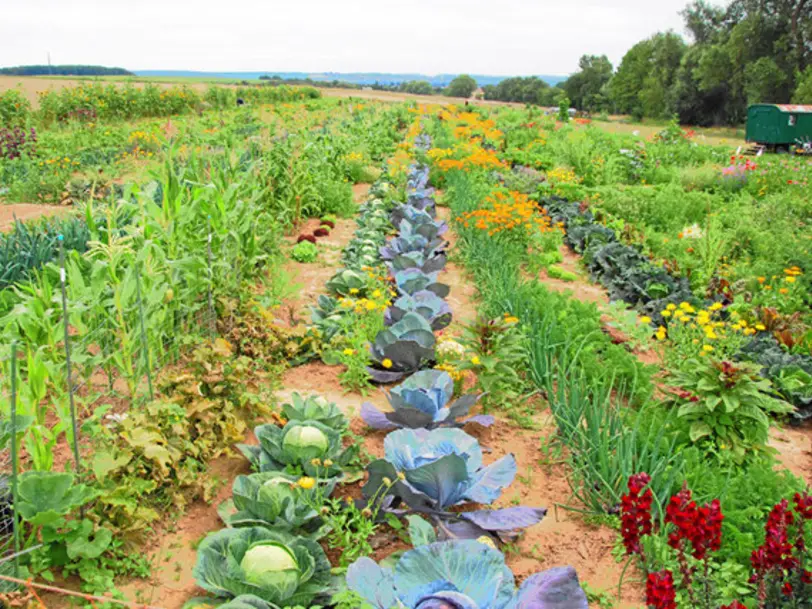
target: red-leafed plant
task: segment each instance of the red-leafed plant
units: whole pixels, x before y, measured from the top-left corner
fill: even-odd
[[[316,237],[323,237],[328,236],[330,231],[326,228],[318,228],[313,231],[313,235]]]
[[[753,569],[751,582],[757,587],[758,609],[807,607],[812,594],[812,573],[805,568],[807,551],[804,534],[805,522],[812,519],[812,497],[807,492],[793,496],[794,514],[786,498],[773,508],[766,523],[764,543],[752,553],[751,561]],[[678,586],[688,597],[691,608],[716,609],[711,580],[710,554],[721,549],[723,516],[720,501],[716,499],[700,507],[693,499],[691,490],[686,485],[668,501],[665,511],[668,545],[675,550],[680,577]],[[651,534],[653,528],[651,515],[652,493],[647,487],[651,478],[643,472],[629,478],[627,494],[623,495],[621,503],[621,534],[627,555],[639,557],[642,568],[647,574],[646,587],[646,605],[655,609],[676,609],[676,592],[674,575],[668,568],[654,572],[646,558],[641,540]],[[735,602],[719,609],[745,609],[741,603]]]
[[[300,234],[296,242],[297,244],[302,242],[305,241],[315,244],[317,240],[316,236],[308,234]]]

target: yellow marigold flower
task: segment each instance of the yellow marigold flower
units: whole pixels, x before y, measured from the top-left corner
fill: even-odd
[[[393,363],[391,359],[387,358],[385,358],[381,363],[384,368],[389,369],[393,366]]]
[[[374,301],[367,301],[365,305],[365,308],[370,311],[374,310],[378,307]]]
[[[757,323],[755,326],[755,329],[760,331],[764,331],[766,330],[766,326],[765,325],[761,323]]]
[[[352,288],[348,291],[351,292],[349,293],[354,295],[359,293],[359,289],[355,288]]]
[[[679,304],[679,308],[685,310],[689,309],[692,306],[687,302],[684,301]]]
[[[702,351],[709,353],[714,351],[714,347],[710,345],[703,345],[702,349],[704,350]]]
[[[718,302],[715,302],[708,308],[712,311],[717,311],[723,308],[722,304]]]
[[[666,318],[671,316],[672,314],[670,310],[666,309],[666,310],[661,311],[661,315]]]
[[[790,291],[786,288],[780,288],[779,291],[780,294],[788,294],[789,292]]]
[[[639,320],[641,323],[646,324],[650,324],[652,320],[651,319],[650,317],[646,316],[642,316]]]
[[[315,459],[311,459],[310,464],[316,467],[318,467],[322,465],[322,464],[321,460],[318,458],[313,458]]]
[[[505,317],[505,322],[509,324],[514,324],[519,322],[519,318],[514,316],[508,316],[510,317]]]
[[[677,306],[672,303],[671,303],[667,305],[666,309],[670,311],[676,310]]]
[[[324,466],[329,468],[330,467],[332,466],[334,462],[332,460],[328,459],[323,462]]]
[[[757,281],[761,284],[763,284],[766,280],[766,278],[762,276],[758,276],[760,277],[757,277]]]
[[[372,294],[373,298],[378,298],[382,295],[381,290],[376,289]]]
[[[351,356],[354,355],[355,351],[353,349],[347,348],[343,350],[343,354],[347,356]]]
[[[479,357],[477,356],[475,356],[471,358],[471,363],[475,365],[480,365],[481,361]]]
[[[315,480],[311,477],[303,477],[298,480],[297,484],[302,488],[307,490],[313,488],[315,485]]]
[[[794,283],[796,280],[797,279],[793,276],[787,276],[784,280],[788,283]]]

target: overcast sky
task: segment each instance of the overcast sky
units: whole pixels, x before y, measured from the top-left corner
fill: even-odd
[[[178,69],[208,71],[262,71],[417,72],[428,74],[465,72],[494,75],[567,74],[575,71],[581,54],[607,54],[615,66],[634,43],[659,31],[671,29],[684,34],[680,12],[688,0],[284,0],[4,0],[0,0],[0,66],[45,63],[49,51],[54,64],[98,64],[132,69]]]

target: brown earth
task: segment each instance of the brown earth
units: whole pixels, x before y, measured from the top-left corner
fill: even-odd
[[[0,232],[5,232],[9,231],[14,227],[15,219],[24,222],[30,221],[43,217],[49,217],[57,215],[65,215],[71,212],[71,207],[63,207],[51,205],[34,204],[26,203],[16,203],[14,204],[0,204]]]

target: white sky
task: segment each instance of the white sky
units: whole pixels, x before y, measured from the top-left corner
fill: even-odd
[[[171,0],[0,0],[0,66],[45,63],[48,50],[54,64],[97,64],[134,69],[178,69],[208,71],[417,72],[428,74],[465,72],[491,75],[568,74],[575,71],[581,54],[607,54],[615,66],[634,43],[659,31],[670,29],[684,33],[680,11],[689,0],[402,0]]]

